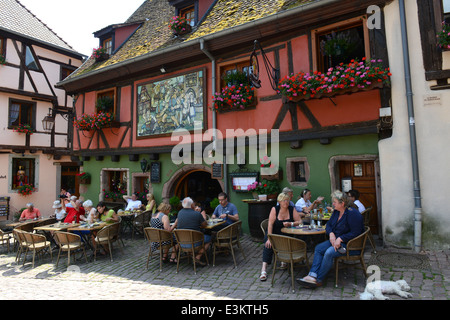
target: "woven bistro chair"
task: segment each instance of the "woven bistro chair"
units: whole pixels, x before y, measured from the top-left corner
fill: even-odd
[[[274,282],[274,277],[276,269],[276,265],[278,260],[290,264],[290,268],[292,287],[292,291],[295,292],[294,279],[294,263],[304,261],[307,268],[309,265],[307,254],[307,247],[306,243],[302,240],[287,236],[274,234],[269,234],[268,237],[272,246],[274,253],[274,261],[272,277],[272,287]]]
[[[25,232],[20,229],[16,228],[14,228],[12,232],[13,232],[14,242],[15,240],[15,247],[17,244],[18,249],[17,250],[16,258],[16,262],[19,262],[20,260],[21,254],[26,250],[27,246],[25,238],[23,234]]]
[[[215,240],[213,243],[213,266],[215,266],[216,250],[217,248],[220,251],[231,251],[235,267],[237,267],[235,255],[233,246],[237,245],[239,248],[245,260],[245,255],[242,249],[239,238],[240,228],[242,221],[238,221],[230,225],[217,232]]]
[[[10,239],[12,238],[11,236],[11,232],[6,232],[0,229],[0,242],[3,246],[6,245],[7,245],[7,251],[9,254],[10,250]]]
[[[145,220],[145,212],[141,212],[136,215],[132,221],[132,238],[134,241],[134,235],[135,233],[140,234],[144,234],[144,228],[146,227]]]
[[[174,232],[177,242],[179,245],[178,255],[177,262],[177,273],[178,273],[181,254],[182,251],[188,254],[188,257],[192,256],[194,268],[194,272],[196,275],[196,263],[195,254],[201,249],[205,247],[204,240],[204,234],[200,231],[185,229],[175,229]],[[204,254],[208,265],[209,264],[207,255],[204,249]]]
[[[68,232],[57,231],[54,235],[56,241],[59,247],[58,258],[57,256],[56,268],[59,262],[61,251],[66,252],[68,258],[67,262],[67,266],[71,265],[70,264],[70,260],[71,252],[75,252],[77,250],[82,249],[87,264],[88,261],[85,250],[84,244],[81,240],[80,236],[76,234]]]
[[[149,243],[150,247],[147,259],[147,269],[148,271],[149,260],[153,257],[152,247],[152,243],[156,242],[158,244],[160,260],[160,272],[162,271],[163,253],[164,249],[169,249],[174,246],[173,235],[172,233],[166,230],[155,228],[148,227],[144,228],[144,232],[147,239]]]
[[[104,227],[100,230],[98,231],[96,236],[95,239],[95,243],[96,243],[94,251],[94,261],[96,260],[96,256],[98,249],[99,244],[100,245],[104,245],[102,246],[108,245],[109,252],[110,256],[110,260],[113,261],[112,250],[112,245],[113,243],[118,241],[119,239],[120,224],[118,223],[114,223]],[[123,252],[123,248],[121,247],[122,252]]]
[[[336,275],[335,282],[335,287],[338,287],[338,279],[339,261],[358,261],[361,263],[363,272],[366,278],[367,278],[366,266],[364,262],[364,251],[366,243],[370,229],[369,227],[365,227],[365,232],[358,236],[348,241],[346,248],[346,255],[335,258],[335,271]],[[351,254],[353,253],[358,252],[359,250],[359,254]]]
[[[23,265],[25,264],[28,251],[33,250],[33,254],[32,265],[34,269],[35,263],[35,258],[36,254],[43,254],[46,249],[50,253],[51,261],[52,259],[52,253],[51,242],[47,240],[45,236],[38,234],[27,232],[23,232],[21,233],[24,237],[24,239],[26,243],[26,250]]]
[[[366,227],[370,227],[370,214],[373,208],[372,207],[368,207],[367,209],[360,213],[363,215],[364,221],[364,226]],[[371,245],[374,253],[376,253],[376,247],[374,239],[371,231],[369,231],[368,238]]]
[[[262,231],[263,235],[263,237],[265,236],[267,232],[269,219],[267,219],[263,220],[260,224],[260,227]]]

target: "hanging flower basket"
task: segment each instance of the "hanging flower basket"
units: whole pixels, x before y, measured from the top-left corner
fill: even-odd
[[[287,76],[279,82],[278,91],[290,101],[296,101],[335,96],[341,94],[345,94],[377,88],[380,88],[390,83],[389,78],[391,75],[389,68],[383,68],[381,64],[383,60],[375,60],[367,61],[364,57],[362,61],[353,60],[348,64],[342,63],[335,67],[328,69],[327,73],[315,72],[313,74],[301,72],[295,75]]]
[[[254,92],[254,88],[249,85],[240,84],[238,85],[233,85],[224,87],[220,93],[216,92],[213,97],[213,110],[220,113],[231,111],[246,110],[250,109],[252,107],[256,106],[256,100]]]
[[[90,184],[91,182],[91,176],[90,174],[86,172],[83,172],[76,175],[80,178],[79,179],[80,184]]]
[[[450,50],[450,25],[445,23],[445,21],[443,21],[442,24],[442,31],[437,34],[438,41],[438,45],[442,50],[446,51]]]
[[[83,131],[87,131],[99,129],[102,129],[106,127],[111,127],[113,123],[114,118],[111,113],[100,112],[100,113],[87,114],[83,114],[74,121],[74,126],[79,130]]]
[[[178,16],[174,16],[169,22],[169,27],[172,31],[174,35],[183,35],[188,33],[192,31],[192,29],[190,23],[190,19],[187,19],[183,17]]]
[[[20,124],[12,131],[20,133],[25,133],[27,135],[32,135],[34,133],[34,129],[28,124]]]
[[[32,194],[32,193],[36,191],[36,189],[33,185],[27,184],[23,184],[23,185],[18,187],[17,190],[18,193],[22,196],[28,196]]]

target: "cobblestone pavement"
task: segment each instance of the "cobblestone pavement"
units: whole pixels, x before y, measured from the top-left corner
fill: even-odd
[[[294,293],[291,289],[291,279],[288,271],[277,270],[273,287],[271,285],[271,267],[267,282],[261,282],[259,278],[262,255],[262,244],[251,240],[247,234],[241,240],[246,258],[237,250],[237,268],[234,268],[232,257],[220,255],[216,259],[216,266],[212,266],[212,258],[210,254],[210,266],[199,267],[195,275],[192,265],[183,260],[180,264],[180,272],[176,274],[176,264],[164,264],[162,272],[159,271],[159,259],[155,256],[146,270],[146,260],[149,246],[144,238],[124,239],[125,246],[122,251],[116,246],[113,252],[113,263],[108,256],[99,256],[96,261],[80,259],[67,268],[65,257],[61,258],[59,266],[55,268],[57,251],[53,251],[53,263],[48,255],[36,260],[36,267],[32,269],[30,253],[24,266],[15,262],[15,252],[7,253],[6,247],[0,247],[0,300],[16,299],[49,300],[83,299],[120,300],[162,299],[183,300],[323,300],[359,300],[359,293],[364,292],[365,280],[362,270],[346,266],[339,271],[339,285],[336,289],[334,285],[335,278],[334,271],[330,272],[326,281],[322,287],[315,289],[301,288],[296,282]],[[412,299],[421,300],[449,300],[450,276],[449,251],[425,252],[429,259],[429,268],[419,270],[408,268],[381,267],[381,279],[386,280],[405,279],[411,286]],[[294,270],[296,277],[305,275],[308,270],[302,265]],[[370,260],[373,251],[368,245],[365,254],[366,261]],[[402,299],[392,295],[391,299]]]

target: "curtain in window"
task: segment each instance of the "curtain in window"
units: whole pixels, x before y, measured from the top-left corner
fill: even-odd
[[[12,103],[10,106],[10,111],[9,126],[18,125],[19,123],[17,122],[20,112],[20,104]]]

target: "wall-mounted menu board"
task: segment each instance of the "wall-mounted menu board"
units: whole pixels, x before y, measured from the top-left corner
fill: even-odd
[[[257,181],[259,173],[257,172],[240,172],[238,173],[231,173],[229,174],[231,181],[233,190],[236,192],[249,192],[247,188],[248,186],[256,181]]]
[[[3,220],[7,220],[9,216],[9,203],[10,197],[0,197],[0,219]]]
[[[217,163],[213,163],[211,167],[211,178],[214,179],[223,179],[223,164]]]
[[[151,183],[160,183],[161,181],[161,162],[157,161],[153,162],[151,162],[150,167],[150,179]]]

